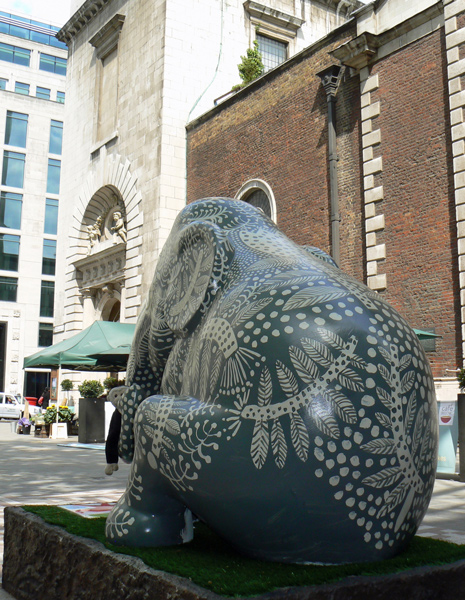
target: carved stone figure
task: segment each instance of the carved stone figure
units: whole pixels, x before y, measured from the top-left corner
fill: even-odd
[[[122,213],[116,210],[113,215],[113,225],[111,228],[112,233],[113,233],[120,237],[123,242],[127,242],[127,233],[122,216]]]
[[[236,548],[256,558],[287,562],[349,562],[385,559],[403,550],[418,528],[428,506],[435,478],[437,447],[437,416],[433,382],[427,359],[416,336],[404,319],[377,294],[339,270],[324,253],[295,246],[265,215],[243,202],[214,198],[191,203],[179,215],[161,255],[147,302],[138,321],[127,373],[128,387],[115,390],[115,403],[122,415],[119,456],[133,464],[127,489],[107,519],[106,534],[111,543],[138,546],[168,545],[190,540],[192,535],[191,511]]]
[[[100,240],[102,233],[103,217],[99,216],[94,224],[87,226],[87,234],[89,242],[89,253],[92,249]]]

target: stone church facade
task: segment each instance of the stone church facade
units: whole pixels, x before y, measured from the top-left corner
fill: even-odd
[[[207,196],[227,196],[254,202],[257,193],[280,228],[297,243],[317,246],[332,254],[337,247],[340,267],[378,292],[403,314],[414,328],[434,332],[438,337],[425,343],[441,399],[457,392],[454,370],[463,365],[465,329],[465,127],[463,109],[465,102],[465,1],[459,0],[404,2],[393,0],[386,2],[376,1],[357,10],[351,19],[288,61],[188,124],[188,202]],[[330,124],[335,125],[335,147],[331,148]]]
[[[75,12],[57,36],[67,44],[69,52],[63,157],[62,196],[59,219],[60,239],[57,260],[57,281],[54,342],[66,338],[99,319],[133,322],[139,314],[141,303],[151,281],[158,256],[176,216],[186,203],[186,124],[229,95],[233,85],[239,83],[237,64],[258,35],[270,68],[287,60],[349,19],[351,12],[362,4],[354,1],[320,3],[316,1],[268,0],[262,2],[231,0],[87,0],[82,4],[76,1]]]

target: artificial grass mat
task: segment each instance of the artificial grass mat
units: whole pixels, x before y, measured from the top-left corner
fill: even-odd
[[[185,545],[155,548],[137,548],[116,546],[107,542],[105,536],[105,517],[88,519],[54,506],[29,505],[21,508],[39,516],[48,523],[60,526],[72,534],[97,540],[111,551],[137,557],[150,567],[187,578],[204,588],[225,596],[251,596],[284,587],[305,586],[332,583],[350,576],[387,575],[421,566],[448,564],[465,558],[465,545],[458,545],[434,539],[415,536],[405,552],[391,559],[370,563],[356,563],[326,566],[314,565],[293,565],[255,560],[240,554],[202,523],[196,522],[193,541]]]

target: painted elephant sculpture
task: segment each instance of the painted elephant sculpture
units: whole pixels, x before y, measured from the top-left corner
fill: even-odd
[[[127,388],[118,392],[117,406],[123,415],[119,455],[132,464],[128,487],[107,520],[106,535],[112,543],[137,546],[171,545],[191,540],[193,533],[191,512],[243,553],[263,559],[287,562],[344,562],[378,560],[392,556],[404,549],[420,524],[429,503],[435,477],[438,433],[434,386],[428,362],[413,330],[380,296],[339,270],[323,252],[294,245],[261,211],[239,201],[212,197],[189,205],[179,214],[159,260],[149,296],[138,322],[128,366]]]

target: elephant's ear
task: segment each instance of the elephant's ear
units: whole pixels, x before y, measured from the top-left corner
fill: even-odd
[[[316,247],[310,246],[301,246],[304,250],[313,256],[333,266],[338,267],[337,263],[336,263],[332,257],[322,250]]]
[[[180,332],[198,312],[203,302],[215,295],[217,290],[221,285],[221,280],[233,255],[228,243],[223,240],[221,231],[215,224],[194,222],[180,232],[174,245],[172,257],[170,264],[171,274],[164,297],[165,320],[169,328],[175,332]]]

